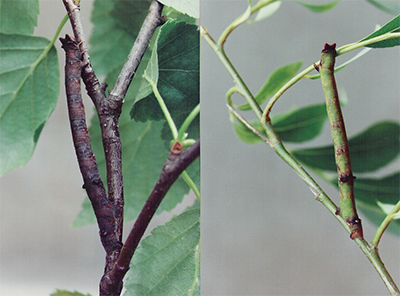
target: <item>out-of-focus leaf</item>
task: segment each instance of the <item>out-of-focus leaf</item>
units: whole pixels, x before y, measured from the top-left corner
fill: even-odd
[[[269,97],[273,95],[287,82],[297,73],[303,63],[301,62],[302,61],[286,65],[275,70],[268,78],[268,79],[257,94],[256,93],[255,99],[260,105]],[[247,103],[236,107],[241,110],[250,110],[250,105]]]
[[[197,23],[197,19],[187,14],[181,12],[177,10],[172,7],[166,6],[164,6],[162,13],[168,18],[183,22],[190,24],[195,24]]]
[[[318,104],[305,107],[298,109],[293,109],[287,112],[279,114],[275,114],[271,116],[271,120],[276,131],[281,139],[282,140],[288,142],[294,142],[298,143],[308,141],[319,135],[327,118],[325,104]],[[240,122],[234,122],[234,128],[239,138],[243,141],[250,144],[258,143],[264,141]],[[256,120],[248,122],[266,137],[266,135],[260,122]]]
[[[183,114],[189,114],[192,110],[199,102],[199,33],[196,26],[174,21],[169,21],[161,27],[157,42],[157,49],[159,74],[157,88],[161,95],[171,115],[174,119]],[[164,115],[153,93],[145,97],[137,97],[130,114],[135,121],[158,120],[164,119]]]
[[[400,2],[397,0],[366,0],[370,3],[378,8],[383,10],[394,15],[396,15],[400,13]]]
[[[45,123],[56,106],[59,92],[59,74],[57,54],[55,48],[50,46],[50,41],[46,38],[21,35],[14,35],[0,34],[0,151],[0,175],[4,175],[13,169],[26,164],[33,154],[38,138]]]
[[[134,78],[126,96],[119,122],[121,139],[123,147],[123,154],[122,161],[124,181],[125,212],[125,220],[131,220],[136,218],[138,214],[152,190],[160,174],[165,161],[169,154],[169,148],[166,148],[164,141],[160,136],[163,125],[163,122],[149,122],[143,123],[132,121],[129,115],[129,110],[132,105],[141,81],[140,77],[143,73],[147,63],[146,59],[139,67],[136,78]],[[100,130],[97,115],[95,115],[92,120],[90,131],[94,153],[99,164],[100,174],[103,180],[106,180],[106,167]],[[177,205],[189,191],[189,188],[182,178],[179,178],[170,189],[166,196],[160,205],[158,213],[164,210],[169,211]],[[96,222],[92,208],[87,198],[82,205],[82,209],[72,226],[77,227],[83,226],[87,224],[93,224]],[[197,159],[187,170],[199,189],[199,162]],[[118,75],[118,71],[114,71],[105,80],[114,83]]]
[[[34,30],[36,26],[39,12],[39,0],[0,0],[0,32],[8,34],[22,34],[29,35],[33,34]],[[0,44],[2,41],[0,38]]]
[[[282,1],[277,1],[275,2],[274,2],[261,8],[258,12],[254,20],[255,22],[264,20],[265,19],[271,16],[277,11],[278,11],[281,5]]]
[[[263,142],[263,139],[262,139],[257,135],[247,128],[243,123],[238,121],[234,121],[233,124],[234,129],[238,138],[244,142],[249,144],[253,144],[261,142]],[[266,135],[261,124],[258,120],[252,120],[248,122],[261,133],[265,136],[267,136]]]
[[[396,204],[385,204],[378,201],[377,203],[378,205],[386,215],[389,215],[392,210],[394,209],[395,205]],[[400,212],[395,213],[397,214],[393,214],[393,219],[400,219]]]
[[[79,292],[75,291],[73,292],[65,290],[61,290],[57,289],[56,292],[53,293],[49,296],[92,296],[89,294],[83,294]]]
[[[395,204],[399,201],[400,193],[400,173],[399,172],[381,179],[365,178],[356,178],[354,184],[354,192],[356,200],[357,209],[361,210],[367,218],[375,224],[380,225],[387,215],[380,207],[377,203],[390,204]],[[389,226],[388,230],[399,235],[400,233],[400,220],[394,220]],[[338,187],[337,180],[333,179],[330,181],[334,186]]]
[[[164,5],[172,7],[177,10],[190,16],[197,19],[199,18],[200,10],[200,4],[199,0],[184,0],[186,1],[178,0],[160,0],[159,2],[163,3]]]
[[[397,122],[384,121],[376,124],[359,134],[349,139],[349,144],[350,154],[353,171],[357,173],[369,172],[374,171],[388,164],[398,156],[400,147],[399,142],[400,127]],[[333,145],[323,147],[304,149],[292,150],[292,155],[302,163],[310,167],[327,171],[336,171]]]
[[[292,1],[297,3],[303,6],[313,12],[320,13],[326,12],[334,8],[340,1],[341,0],[333,1],[328,3],[320,4],[307,3],[302,1],[292,0]]]
[[[125,285],[126,289],[124,296],[192,295],[200,295],[200,211],[198,207],[187,211],[174,218],[169,222],[154,229],[151,235],[143,240],[133,256]]]
[[[97,75],[106,75],[111,71],[117,68],[121,69],[124,64],[148,10],[151,0],[141,1],[129,1],[115,0],[111,1],[97,0],[94,3],[94,7],[91,20],[94,26],[90,39],[91,49],[90,47],[91,60]]]
[[[309,106],[293,111],[289,113],[283,114],[274,120],[274,117],[271,118],[273,125],[275,129],[282,141],[290,142],[294,142],[298,143],[308,141],[314,138],[320,134],[322,130],[324,124],[327,118],[326,111],[326,105],[324,104],[315,105]]]
[[[395,32],[400,32],[400,15],[398,15],[391,20],[382,27],[366,37],[359,41],[359,42],[371,39],[372,38],[380,36],[390,32],[394,33]],[[400,45],[400,37],[395,37],[397,38],[386,39],[388,40],[379,41],[365,46],[368,47],[377,48],[381,48],[392,47]]]

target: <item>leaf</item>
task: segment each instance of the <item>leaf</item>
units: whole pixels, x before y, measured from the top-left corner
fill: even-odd
[[[53,293],[49,296],[92,296],[89,294],[83,294],[81,293],[76,291],[72,292],[65,290],[61,290],[57,289],[56,292]]]
[[[0,0],[0,32],[8,34],[21,34],[30,35],[34,33],[34,29],[37,25],[38,16],[39,12],[39,0]]]
[[[97,75],[106,75],[111,71],[117,68],[121,69],[124,64],[149,8],[150,4],[150,0],[142,1],[129,1],[115,0],[111,1],[95,0],[91,20],[94,25],[93,33],[90,38],[90,42],[91,46],[90,51],[92,63]]]
[[[311,140],[320,134],[327,118],[326,111],[326,104],[318,104],[309,106],[280,115],[279,118],[272,117],[271,119],[276,132],[277,132],[282,141],[299,143]]]
[[[56,106],[59,92],[59,75],[57,55],[56,50],[46,38],[29,36],[0,34],[0,116],[0,175],[4,175],[13,169],[26,164],[33,154],[38,138],[45,123]]]
[[[395,204],[385,204],[378,201],[377,203],[378,205],[381,209],[386,215],[389,215],[392,210],[394,210]],[[400,212],[396,212],[398,213],[391,215],[393,218],[394,219],[400,219]]]
[[[271,16],[277,11],[278,11],[281,5],[282,1],[277,1],[275,2],[274,2],[261,8],[258,12],[254,20],[254,22],[262,21],[263,20]]]
[[[281,139],[282,140],[288,142],[294,142],[298,143],[311,140],[312,139],[319,135],[327,118],[325,104],[318,104],[305,107],[298,109],[293,109],[287,112],[271,116],[271,120],[276,131]],[[263,140],[251,131],[244,125],[240,122],[234,122],[234,128],[239,138],[243,141],[250,144],[261,142],[263,142]],[[267,136],[261,124],[258,120],[248,122],[265,136]]]
[[[354,192],[356,200],[357,209],[360,209],[370,221],[379,226],[385,218],[387,214],[380,208],[379,203],[386,204],[395,204],[399,201],[400,191],[400,173],[398,172],[380,179],[368,178],[356,178],[354,184]],[[388,229],[389,230],[394,233],[400,234],[400,221],[396,220],[391,223]],[[330,181],[332,185],[338,187],[337,178]]]
[[[374,38],[385,34],[388,33],[400,32],[400,15],[398,15],[391,20],[382,27],[366,37],[359,41],[360,42]],[[400,45],[400,37],[396,37],[396,38],[387,39],[387,40],[380,41],[367,45],[365,46],[367,47],[378,48],[383,48],[396,46]]]
[[[164,6],[162,13],[166,18],[184,22],[190,24],[197,24],[198,19],[195,18],[190,16],[190,15],[183,13],[177,10],[172,7],[166,6]]]
[[[160,0],[159,2],[164,4],[164,5],[172,7],[177,10],[190,16],[197,19],[199,18],[200,10],[200,1],[198,0],[184,0],[186,1],[178,0]]]
[[[173,118],[185,114],[189,114],[194,107],[199,103],[199,33],[196,26],[174,21],[168,21],[161,27],[157,42],[157,48],[159,75],[157,87]],[[131,117],[137,121],[156,120],[164,119],[164,115],[153,93],[145,97],[137,97],[135,102],[131,111]]]
[[[258,143],[264,141],[259,136],[255,134],[245,126],[242,122],[236,121],[234,121],[233,124],[234,129],[238,138],[244,142],[249,144],[253,144]],[[266,136],[266,134],[261,124],[258,120],[252,120],[248,122],[261,133],[265,136]]]
[[[327,3],[321,4],[317,4],[302,2],[303,1],[291,0],[303,6],[313,12],[319,13],[326,12],[334,8],[340,1],[341,0],[334,1]]]
[[[384,121],[376,124],[359,134],[349,139],[349,145],[352,167],[354,172],[362,173],[374,171],[386,165],[396,158],[399,153],[399,139],[400,127],[397,122]],[[293,150],[292,155],[304,164],[312,168],[319,169],[326,171],[336,171],[336,167],[334,157],[334,149],[332,145],[322,147]]]
[[[139,67],[136,76],[133,80],[126,96],[119,122],[122,145],[122,163],[124,180],[125,216],[126,221],[135,219],[146,201],[158,179],[165,161],[169,154],[169,148],[165,147],[164,140],[160,137],[164,122],[150,122],[142,123],[131,120],[129,113],[129,109],[133,102],[141,81],[140,77],[146,66],[146,60]],[[92,120],[91,126],[89,130],[92,141],[92,147],[99,165],[99,169],[102,180],[106,180],[106,167],[98,119],[96,114]],[[189,188],[182,178],[179,178],[170,189],[166,196],[160,205],[158,213],[164,210],[169,211],[175,207],[189,191]],[[77,227],[96,223],[93,211],[87,197],[82,205],[82,209],[72,226]],[[187,170],[188,174],[192,177],[199,189],[199,162],[197,159]],[[114,71],[105,80],[114,83],[118,75],[118,71]]]
[[[189,210],[181,214],[165,224],[154,229],[151,235],[143,240],[133,256],[125,285],[126,291],[123,296],[178,295],[200,295],[200,211],[198,207]]]
[[[268,79],[261,89],[256,95],[255,98],[258,103],[261,104],[269,97],[273,95],[287,82],[297,73],[303,63],[301,62],[302,61],[286,65],[275,70],[268,78]],[[241,110],[250,110],[250,105],[247,103],[236,107]]]
[[[395,15],[400,13],[400,3],[396,0],[366,0],[370,3],[380,9],[382,9],[382,10]]]

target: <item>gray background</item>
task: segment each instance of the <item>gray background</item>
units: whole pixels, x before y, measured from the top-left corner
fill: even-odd
[[[201,50],[201,128],[202,145],[201,172],[202,196],[201,233],[202,237],[201,280],[202,295],[388,295],[387,290],[366,258],[337,221],[314,197],[302,180],[266,144],[248,145],[238,140],[233,131],[225,105],[225,93],[233,84],[231,78],[207,43],[202,39]],[[231,34],[225,46],[227,54],[253,93],[257,92],[274,69],[303,59],[303,69],[319,59],[321,50],[325,42],[336,42],[339,46],[359,40],[373,31],[376,22],[382,25],[393,17],[376,9],[364,1],[342,1],[331,12],[315,15],[296,3],[284,2],[278,12],[263,22],[243,25]],[[399,48],[383,50],[374,50],[337,74],[338,85],[346,90],[349,102],[343,110],[349,135],[353,135],[374,122],[388,118],[399,120]],[[216,40],[224,29],[246,9],[246,1],[210,1],[202,0],[201,22]],[[286,111],[294,104],[298,107],[325,101],[320,81],[301,81],[280,98],[272,112]],[[379,246],[382,258],[395,279],[400,280],[399,239],[386,234]],[[330,131],[327,123],[323,135],[306,146],[330,143]],[[370,241],[375,231],[367,219],[363,219],[366,238]],[[336,190],[322,181],[321,185],[334,200],[338,201]],[[384,172],[380,171],[374,175],[381,175],[399,168],[398,158],[396,164]],[[337,59],[340,64],[355,54],[351,53]],[[245,101],[238,94],[233,100],[238,104]],[[249,113],[248,119],[255,118]]]
[[[232,80],[206,43],[202,42],[201,56],[202,148],[202,295],[387,295],[385,288],[374,270],[344,230],[320,203],[316,202],[305,184],[265,144],[247,145],[237,139],[231,127],[225,105],[225,91],[232,86]],[[27,165],[1,178],[1,256],[0,295],[48,295],[57,288],[75,290],[96,295],[98,282],[104,266],[104,253],[100,244],[96,226],[73,229],[69,227],[79,210],[85,194],[81,189],[82,183],[74,153],[68,124],[63,85],[57,107],[45,127],[33,157]],[[336,42],[339,46],[357,40],[373,31],[375,23],[383,24],[392,17],[377,10],[363,1],[344,0],[331,13],[313,14],[297,4],[284,3],[279,11],[269,19],[260,23],[242,26],[229,37],[226,47],[229,56],[253,92],[257,91],[271,71],[280,66],[303,59],[305,67],[319,59],[320,50],[325,42]],[[399,49],[374,50],[338,74],[338,84],[346,89],[350,101],[344,110],[349,134],[355,134],[364,127],[381,119],[399,119]],[[245,1],[208,1],[202,0],[202,21],[215,39],[229,23],[246,9]],[[302,106],[323,101],[322,89],[318,82],[302,81],[280,99],[273,112],[283,111],[293,105]],[[65,13],[62,1],[41,0],[41,13],[36,34],[52,38],[55,29]],[[380,245],[382,258],[395,279],[399,280],[399,239],[386,234]],[[92,1],[84,0],[82,4],[85,32],[89,35],[91,30],[90,17]],[[312,144],[329,143],[329,129],[326,125],[323,136]],[[365,232],[368,239],[372,238],[374,228],[364,219]],[[170,218],[166,213],[152,221],[152,227]],[[323,186],[332,197],[337,197],[337,192],[329,186]],[[398,161],[385,172],[379,170],[378,176],[398,168]],[[65,62],[63,52],[59,50],[60,66]],[[71,31],[68,23],[61,35]],[[329,26],[322,26],[325,18],[329,20]],[[350,54],[342,57],[338,62],[346,61]],[[86,108],[90,113],[91,103],[87,100]]]

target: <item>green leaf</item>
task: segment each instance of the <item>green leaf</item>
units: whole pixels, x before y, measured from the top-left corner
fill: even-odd
[[[50,41],[46,38],[21,35],[14,35],[0,34],[0,140],[0,175],[4,175],[13,169],[26,164],[33,154],[38,138],[43,127],[56,105],[59,92],[59,75],[57,53],[55,47],[49,45]]]
[[[272,116],[271,120],[275,129],[282,141],[299,143],[311,140],[320,134],[323,128],[323,126],[327,118],[326,111],[326,104],[318,104],[309,106],[280,115],[279,118]]]
[[[393,211],[395,207],[395,204],[385,204],[378,201],[377,203],[378,205],[386,215],[389,215],[391,211]],[[395,213],[397,214],[393,214],[393,219],[400,219],[400,212]]]
[[[254,20],[255,22],[264,20],[265,19],[271,16],[277,11],[278,11],[281,5],[282,1],[277,1],[275,2],[274,2],[261,8],[258,12]]]
[[[400,32],[400,15],[398,15],[382,27],[366,37],[359,41],[359,42],[371,39],[385,34],[388,33]],[[386,39],[388,40],[379,41],[365,46],[368,47],[377,48],[381,48],[392,47],[400,45],[400,37],[395,37],[397,38]]]
[[[354,172],[361,173],[374,171],[386,165],[395,159],[399,153],[399,139],[400,127],[397,122],[384,121],[376,124],[359,134],[349,139],[349,145],[352,167]],[[336,171],[336,167],[334,157],[334,147],[332,145],[316,148],[293,150],[292,155],[304,164],[312,168],[328,171]]]
[[[253,144],[258,143],[264,141],[259,136],[255,134],[245,126],[242,122],[236,121],[234,121],[233,124],[234,129],[238,138],[244,142],[249,144]],[[266,136],[266,134],[261,124],[258,120],[252,120],[248,122],[261,133],[265,136]]]
[[[387,214],[383,211],[379,205],[379,203],[386,204],[395,204],[399,201],[400,193],[400,172],[395,173],[395,174],[378,179],[370,178],[356,178],[354,184],[354,192],[356,200],[357,209],[360,209],[370,221],[379,226],[385,218]],[[396,220],[391,223],[388,229],[394,233],[400,234],[400,221]],[[332,179],[330,182],[337,187],[337,179]]]
[[[91,20],[94,26],[90,39],[91,49],[90,47],[91,60],[97,75],[106,75],[111,71],[117,68],[121,69],[124,64],[149,8],[151,0],[141,1],[131,1],[115,0],[111,1],[97,0],[94,3],[94,7]]]
[[[382,10],[395,15],[400,13],[400,2],[399,4],[398,0],[366,0],[370,3],[380,9],[382,9]]]
[[[65,290],[61,290],[57,289],[56,292],[53,293],[49,296],[92,296],[89,294],[83,294],[79,292],[75,291],[73,292]]]
[[[141,76],[148,60],[144,60],[140,66],[135,77],[132,82],[126,96],[119,122],[121,139],[123,148],[122,153],[122,161],[124,181],[125,212],[125,219],[126,221],[135,219],[143,206],[157,181],[165,161],[169,154],[169,147],[167,148],[163,139],[160,137],[164,122],[150,122],[142,123],[131,120],[129,113],[129,109],[133,102],[140,85],[141,80]],[[95,155],[99,165],[100,174],[103,180],[106,180],[106,167],[98,118],[96,114],[92,119],[91,126],[89,130]],[[160,206],[157,213],[159,213],[164,210],[169,211],[177,205],[189,191],[189,188],[182,178],[179,178],[170,189]],[[96,223],[93,211],[87,197],[82,205],[82,209],[72,226],[77,227]],[[200,182],[199,162],[197,159],[187,170],[188,174],[192,177],[198,187]],[[114,83],[119,73],[116,69],[105,80]]]
[[[177,10],[190,16],[197,19],[199,18],[200,10],[200,1],[198,0],[184,0],[186,1],[178,0],[160,0],[159,2],[164,4],[164,5],[172,7]]]
[[[286,65],[277,69],[271,74],[266,82],[258,93],[255,97],[256,101],[261,104],[269,97],[273,95],[288,81],[297,73],[303,63],[301,62],[302,61]],[[250,110],[250,105],[247,103],[236,107],[241,110]]]
[[[157,87],[171,115],[174,119],[183,114],[189,114],[194,107],[199,103],[199,33],[196,26],[174,21],[169,21],[161,27],[157,42],[157,48],[159,75]],[[131,115],[136,121],[157,120],[164,119],[164,115],[153,93],[145,97],[138,97],[135,102],[131,111]]]
[[[326,12],[334,8],[340,1],[341,0],[334,1],[327,3],[321,4],[317,4],[302,2],[303,1],[291,0],[303,6],[313,12],[320,13]]]
[[[37,21],[39,12],[39,0],[0,0],[0,32],[8,34],[21,34],[30,35],[34,33],[34,29],[37,25]]]
[[[187,211],[174,218],[169,222],[154,229],[151,235],[143,240],[140,246],[136,251],[132,259],[126,282],[126,289],[125,296],[176,295],[200,295],[200,211],[198,207]]]
[[[305,107],[298,109],[293,109],[287,112],[279,114],[274,114],[271,118],[273,125],[281,140],[288,142],[294,142],[298,143],[308,141],[319,135],[327,118],[326,111],[326,104],[319,104]],[[234,129],[240,139],[245,142],[251,144],[262,142],[264,141],[251,131],[244,125],[240,122],[234,122]],[[267,136],[261,124],[258,120],[248,122],[265,136]]]

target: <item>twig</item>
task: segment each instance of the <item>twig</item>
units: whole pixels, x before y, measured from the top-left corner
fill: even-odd
[[[352,171],[347,137],[339,100],[338,93],[334,76],[334,68],[336,53],[336,43],[330,45],[326,43],[321,54],[321,60],[320,65],[316,67],[320,74],[323,87],[325,93],[327,109],[327,113],[330,121],[332,138],[335,150],[335,157],[338,174],[338,178],[340,197],[340,202],[338,212],[347,222],[351,231],[350,237],[353,239],[359,238],[363,238],[363,231],[360,219],[357,214],[354,195],[354,178]]]
[[[161,25],[166,21],[162,18],[161,14],[164,5],[155,0],[153,0],[151,4],[147,15],[144,21],[133,46],[121,71],[114,87],[112,91],[110,92],[109,99],[115,101],[123,100],[130,84],[133,78],[145,52],[154,33],[157,27]]]
[[[116,246],[117,239],[115,234],[115,230],[113,206],[107,198],[106,192],[98,171],[97,163],[91,147],[90,139],[86,124],[84,108],[80,92],[80,84],[81,72],[83,65],[81,58],[81,53],[77,43],[69,34],[64,38],[59,38],[66,53],[65,78],[65,83],[69,115],[72,135],[76,153],[80,169],[84,182],[84,187],[92,204],[97,220],[100,231],[100,235],[103,246],[108,254],[111,254]]]
[[[168,159],[166,160],[160,176],[153,190],[147,200],[132,229],[129,234],[127,239],[113,270],[109,275],[109,282],[115,282],[122,280],[129,268],[129,264],[134,253],[148,225],[159,205],[173,183],[177,180],[180,175],[200,154],[200,138],[194,144],[182,153],[183,146],[177,142],[175,144],[171,149]]]

